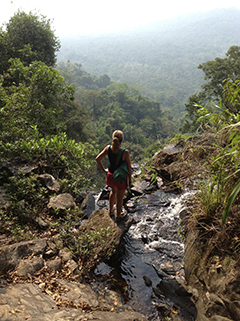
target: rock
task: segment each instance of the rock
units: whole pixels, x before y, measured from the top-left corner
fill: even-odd
[[[149,183],[147,181],[143,180],[136,180],[133,184],[131,188],[131,192],[136,196],[140,196],[140,195],[144,194],[144,190],[148,188],[149,187]]]
[[[179,164],[177,163],[173,163],[168,166],[167,170],[170,176],[170,181],[174,182],[181,178],[183,172],[188,172],[189,168],[189,165],[185,163],[181,163],[181,167],[179,169]]]
[[[105,242],[100,242],[95,250],[95,254],[99,259],[99,261],[103,261],[110,258],[114,254],[116,249],[120,243],[121,237],[123,233],[117,224],[111,219],[109,215],[108,210],[103,209],[99,209],[92,214],[90,218],[83,223],[79,228],[78,233],[83,234],[90,234],[94,231],[98,231],[102,229],[103,231],[109,230],[109,235]]]
[[[143,234],[141,236],[141,240],[142,240],[144,244],[148,244],[150,241],[147,235]]]
[[[46,263],[47,267],[48,267],[52,270],[55,271],[60,271],[62,266],[61,258],[56,258],[52,260],[48,260]]]
[[[106,303],[110,306],[114,305],[116,307],[121,307],[123,306],[122,302],[122,298],[120,294],[114,291],[106,289],[102,290],[99,290],[98,293],[98,299]]]
[[[101,201],[105,200],[109,200],[109,194],[111,190],[111,188],[107,186],[105,186],[100,195],[98,200]]]
[[[194,303],[191,299],[191,293],[188,293],[187,290],[174,279],[168,278],[170,279],[165,279],[160,282],[154,290],[155,295],[159,297],[160,298],[163,296],[173,303],[181,312],[186,320],[193,318],[194,321],[197,315],[197,310]]]
[[[178,271],[177,267],[171,266],[172,265],[161,264],[160,267],[160,269],[164,272],[169,275],[176,275],[177,270]]]
[[[63,263],[64,263],[72,259],[72,253],[68,248],[64,248],[60,250],[59,255]]]
[[[57,255],[58,255],[59,250],[56,244],[51,240],[47,240],[47,246],[46,250],[44,254],[44,258],[47,259],[51,258]]]
[[[44,258],[47,259],[48,259],[56,255],[57,253],[58,252],[51,249],[50,249],[44,253]]]
[[[70,259],[67,264],[68,269],[72,272],[70,273],[74,273],[77,269],[78,271],[78,264],[72,259]]]
[[[44,220],[39,217],[36,219],[36,221],[40,229],[45,230],[47,230],[49,226],[48,225]]]
[[[60,280],[58,281],[66,290],[61,296],[63,300],[72,300],[77,304],[81,305],[81,302],[85,302],[90,306],[94,308],[98,307],[100,305],[104,306],[98,301],[98,297],[97,293],[94,292],[89,284],[83,284],[75,282],[68,282],[65,280]]]
[[[20,166],[18,169],[18,173],[23,172],[25,176],[26,175],[27,175],[37,170],[38,168],[37,166],[27,165],[22,165],[24,166]]]
[[[234,319],[230,319],[226,317],[223,317],[219,315],[215,315],[213,316],[209,319],[207,320],[213,321],[231,321]],[[206,320],[208,319],[204,319]]]
[[[31,255],[34,256],[38,256],[44,253],[45,250],[47,246],[47,242],[46,239],[37,239],[39,240],[34,240],[22,242],[15,244],[0,247],[0,271],[6,271],[10,269],[15,268],[19,263],[21,259]]]
[[[95,199],[94,195],[96,195],[96,193],[91,192],[90,194],[89,192],[83,201],[80,207],[80,211],[81,209],[86,215],[89,218],[91,215],[95,210]]]
[[[152,184],[151,184],[142,191],[147,194],[151,194],[153,192],[157,189],[156,185]]]
[[[165,148],[159,152],[158,153],[154,155],[152,165],[152,167],[157,168],[158,168],[162,165],[169,165],[176,161],[178,158],[178,154],[179,156],[180,152],[178,149],[177,151],[172,149]]]
[[[13,160],[7,160],[2,163],[0,167],[0,185],[7,181],[7,178],[18,174],[19,172],[23,172],[26,175],[36,170],[37,168],[36,166],[28,165],[26,165],[26,160],[16,158]]]
[[[199,231],[195,229],[188,229],[185,240],[185,253],[184,257],[185,265],[185,276],[188,283],[193,289],[197,290],[197,296],[195,296],[195,302],[198,312],[198,320],[209,320],[213,321],[218,320],[226,321],[231,320],[240,320],[240,296],[239,292],[240,272],[235,266],[235,260],[226,254],[222,260],[217,253],[215,243],[210,237],[203,246],[198,235]]]
[[[161,315],[165,317],[169,317],[171,314],[171,306],[170,308],[167,304],[159,303],[157,305],[157,309],[160,313]]]
[[[29,274],[31,275],[35,273],[37,271],[41,269],[44,265],[44,261],[42,257],[34,257],[30,259],[25,259],[20,261],[19,265],[16,270],[16,275],[25,277]]]
[[[60,280],[59,283],[65,291],[61,293],[49,295],[41,291],[40,287],[31,283],[18,284],[5,289],[4,293],[0,292],[0,320],[5,321],[12,321],[16,320],[21,321],[25,320],[40,321],[54,321],[77,320],[81,321],[95,320],[104,321],[108,320],[115,321],[131,320],[148,321],[145,317],[139,313],[132,310],[130,307],[122,305],[117,296],[112,293],[108,290],[106,294],[103,293],[99,296],[93,291],[89,285],[73,282],[68,282],[64,280]],[[84,311],[84,307],[92,309],[91,313]],[[108,299],[103,302],[102,299],[103,296]],[[62,302],[63,304],[60,310],[58,307]]]
[[[138,198],[136,197],[135,197],[131,199],[124,205],[128,212],[129,213],[133,213],[137,211],[139,209],[137,208],[138,202],[137,203]]]
[[[48,188],[48,189],[57,193],[60,191],[61,187],[57,180],[51,175],[46,173],[46,174],[37,175],[36,177],[41,181],[42,185]]]
[[[76,203],[75,203],[73,198],[71,194],[67,193],[65,193],[57,196],[53,196],[50,200],[47,206],[49,207],[47,208],[61,209],[65,209],[72,208],[76,206]]]
[[[152,282],[150,278],[146,276],[143,276],[144,281],[147,287],[148,285],[148,287],[152,286]]]

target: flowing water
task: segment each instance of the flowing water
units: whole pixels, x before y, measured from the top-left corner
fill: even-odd
[[[174,306],[174,302],[169,298],[163,295],[156,295],[155,289],[162,279],[177,279],[181,282],[184,282],[183,258],[184,252],[184,245],[182,240],[180,219],[179,214],[184,207],[183,202],[190,194],[185,193],[180,196],[175,194],[165,193],[159,189],[151,194],[146,194],[140,197],[134,197],[126,203],[126,207],[128,214],[128,219],[132,219],[134,223],[131,226],[128,232],[124,235],[118,257],[107,264],[101,263],[95,271],[96,278],[93,283],[95,290],[104,287],[119,292],[122,296],[124,303],[129,305],[135,310],[145,315],[150,320],[160,320],[156,307],[159,302],[165,303]],[[194,320],[194,318],[186,317],[181,320]]]

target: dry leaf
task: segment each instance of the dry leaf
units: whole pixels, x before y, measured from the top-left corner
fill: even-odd
[[[178,314],[178,312],[174,310],[170,311],[174,314]]]
[[[51,290],[46,289],[45,292],[50,295],[53,295],[53,292],[49,291]]]

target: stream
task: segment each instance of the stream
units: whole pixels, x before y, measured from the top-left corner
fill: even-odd
[[[121,294],[124,304],[128,304],[135,310],[145,315],[149,321],[163,320],[161,312],[163,307],[167,304],[182,320],[190,321],[195,320],[196,314],[195,308],[187,293],[182,286],[184,283],[184,271],[183,266],[184,244],[182,240],[181,227],[181,222],[179,214],[184,208],[184,201],[190,195],[187,191],[179,195],[164,192],[159,189],[151,193],[133,197],[124,205],[127,212],[127,219],[134,221],[127,233],[124,235],[118,256],[106,264],[104,263],[99,264],[95,271],[95,277],[92,283],[92,287],[96,290],[100,290],[105,288],[116,291]],[[97,206],[104,208],[108,206],[108,201],[97,201]],[[188,310],[185,306],[189,306]]]

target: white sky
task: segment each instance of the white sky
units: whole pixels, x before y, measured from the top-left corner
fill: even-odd
[[[31,11],[34,13],[36,12],[45,16],[49,19],[53,20],[52,27],[56,36],[61,36],[71,34],[79,34],[102,33],[118,31],[144,24],[154,21],[158,21],[178,16],[187,13],[211,10],[217,8],[221,8],[234,7],[240,9],[240,1],[238,0],[153,0],[62,0],[1,0],[3,2],[0,13],[0,27],[4,22],[8,22],[10,18],[20,9],[28,13]]]

